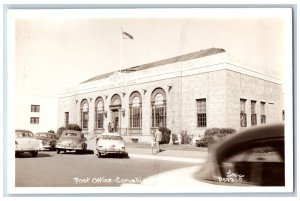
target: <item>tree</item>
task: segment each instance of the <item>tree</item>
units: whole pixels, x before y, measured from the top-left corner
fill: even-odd
[[[63,131],[68,130],[82,131],[81,127],[79,125],[75,124],[70,124],[66,127],[62,127],[58,128],[57,133],[59,137],[60,137],[63,132]]]
[[[160,144],[168,144],[170,141],[171,130],[165,127],[159,127],[158,129],[162,134],[162,142],[161,140]]]

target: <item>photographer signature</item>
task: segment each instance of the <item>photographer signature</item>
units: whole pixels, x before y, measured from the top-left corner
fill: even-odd
[[[232,172],[231,171],[230,169],[226,174],[226,178],[220,177],[218,177],[219,182],[227,183],[242,182],[243,178],[246,176],[244,175]]]

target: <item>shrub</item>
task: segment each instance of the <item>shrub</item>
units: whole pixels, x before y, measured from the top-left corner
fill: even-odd
[[[82,131],[81,127],[76,124],[70,124],[66,127],[62,127],[58,128],[57,133],[58,136],[60,137],[63,132],[63,131],[68,130]]]
[[[69,130],[82,131],[81,127],[76,124],[69,124],[67,127],[68,131]]]
[[[53,130],[49,130],[48,133],[56,134],[55,133],[55,131]]]
[[[180,136],[181,134],[181,144],[190,144],[192,139],[191,138],[188,134],[187,136],[187,131],[181,131]]]
[[[59,137],[62,135],[63,131],[67,130],[67,128],[65,127],[60,127],[59,129],[58,127],[57,134]]]
[[[199,140],[197,140],[196,145],[196,146],[201,147],[207,147],[208,145],[208,139],[207,138],[203,138]]]
[[[209,128],[211,129],[207,129],[204,133],[204,137],[200,140],[197,142],[197,146],[200,146],[207,147],[209,143],[215,143],[217,141],[216,137],[220,140],[218,141],[222,141],[224,137],[229,136],[227,135],[233,134],[237,132],[235,129],[229,128]]]
[[[160,144],[168,144],[170,141],[171,130],[165,127],[159,127],[159,129],[158,129],[162,134],[162,142],[161,140]]]
[[[173,133],[172,134],[172,143],[175,144],[177,143],[178,139],[178,138],[177,134]]]
[[[226,136],[230,134],[232,134],[238,132],[234,129],[230,128],[221,128],[219,132],[222,133],[222,136]]]
[[[218,128],[211,128],[207,129],[204,133],[204,138],[207,138],[215,135],[219,133],[220,129]]]

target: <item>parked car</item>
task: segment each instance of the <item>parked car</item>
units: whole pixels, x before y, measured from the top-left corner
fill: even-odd
[[[17,156],[21,153],[30,152],[33,157],[37,157],[39,149],[39,142],[38,140],[34,138],[34,135],[31,131],[27,130],[15,130],[15,155]]]
[[[218,185],[221,188],[235,186],[285,186],[284,129],[284,124],[274,124],[272,125],[264,125],[246,129],[232,136],[228,136],[222,142],[214,144],[215,148],[209,152],[207,161],[203,164],[178,169],[151,176],[143,180],[143,184],[137,186],[150,186],[161,187],[165,185],[168,187],[202,187],[209,187]],[[123,186],[133,186],[130,183]]]
[[[275,125],[269,125],[259,126],[242,131],[225,141],[220,145],[211,153],[208,161],[204,167],[196,174],[196,178],[202,181],[220,184],[220,183],[243,184],[259,186],[285,186],[285,171],[284,148],[284,124],[277,124]],[[233,174],[237,174],[237,176],[233,176]]]
[[[76,153],[81,152],[83,152],[87,150],[87,147],[86,138],[85,138],[83,133],[79,131],[69,130],[67,130],[63,132],[60,138],[57,142],[56,146],[57,154],[60,154],[61,151],[65,151],[63,152],[70,151],[75,151]]]
[[[125,145],[124,141],[120,134],[114,133],[103,133],[99,135],[96,140],[96,150],[98,157],[99,158],[104,155],[111,154],[120,154],[118,155],[123,156],[126,154]]]
[[[39,140],[40,142],[40,150],[47,150],[45,149],[52,150],[56,150],[56,143],[58,138],[57,135],[56,135],[52,133],[44,132],[40,132],[35,134],[35,138]]]

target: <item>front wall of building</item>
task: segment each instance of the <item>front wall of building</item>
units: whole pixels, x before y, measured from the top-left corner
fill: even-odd
[[[142,135],[149,136],[151,128],[151,94],[155,89],[160,88],[164,90],[166,95],[167,121],[167,127],[171,129],[179,129],[179,125],[176,123],[179,121],[180,111],[177,110],[179,105],[178,103],[179,97],[179,78],[167,79],[122,87],[118,87],[110,89],[97,91],[69,97],[61,98],[60,105],[60,117],[59,121],[61,126],[65,125],[64,113],[69,111],[69,124],[75,123],[79,125],[81,124],[80,110],[82,101],[87,100],[89,111],[88,129],[83,131],[88,134],[95,133],[108,132],[108,124],[112,122],[112,111],[110,107],[112,97],[117,94],[121,99],[121,107],[124,112],[121,112],[120,119],[120,128],[123,135],[128,135],[129,133],[128,126],[129,128],[129,99],[132,92],[137,92],[141,95],[142,101]],[[104,109],[107,115],[104,119],[104,130],[95,130],[95,102],[98,97],[102,97],[104,101]]]
[[[127,74],[117,74],[105,79],[90,83],[76,92],[75,95],[70,95],[60,98],[59,121],[60,126],[65,126],[64,112],[69,112],[69,123],[74,123],[81,126],[81,114],[83,103],[86,103],[88,110],[88,128],[83,130],[87,134],[93,134],[108,131],[108,124],[113,122],[113,117],[117,114],[113,112],[112,101],[112,97],[117,94],[120,98],[119,126],[121,134],[133,138],[139,138],[139,141],[149,141],[152,132],[151,127],[151,118],[153,99],[152,93],[156,89],[161,88],[165,93],[165,100],[167,112],[166,125],[173,133],[180,134],[181,131],[187,131],[187,135],[199,136],[203,135],[206,129],[215,127],[222,128],[233,128],[237,130],[241,129],[240,120],[240,113],[241,99],[246,99],[245,111],[247,115],[247,127],[251,127],[251,100],[256,102],[257,125],[261,125],[261,102],[265,102],[265,114],[267,123],[282,121],[282,112],[283,108],[282,101],[281,85],[263,78],[263,75],[252,72],[247,72],[244,68],[240,68],[227,62],[223,62],[224,55],[205,58],[204,63],[200,60],[190,61],[181,64],[177,63],[148,69]],[[141,100],[142,128],[133,134],[129,131],[130,119],[129,115],[130,95],[134,92],[139,92]],[[105,115],[104,120],[103,129],[95,129],[95,111],[96,101],[99,97],[103,98]],[[204,126],[199,124],[198,119],[197,100],[205,101],[205,107],[206,121]],[[207,61],[216,63],[208,66]]]

